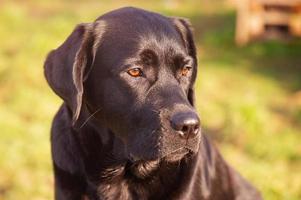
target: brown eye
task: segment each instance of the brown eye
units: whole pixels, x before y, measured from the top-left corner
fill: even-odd
[[[187,66],[186,66],[182,68],[181,71],[181,75],[183,76],[187,76],[189,72],[191,69],[191,67]]]
[[[134,68],[130,69],[126,72],[133,77],[138,77],[143,75],[143,73],[141,69],[139,68]]]

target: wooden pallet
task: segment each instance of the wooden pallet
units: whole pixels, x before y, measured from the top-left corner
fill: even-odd
[[[237,0],[237,11],[236,34],[236,43],[239,45],[243,45],[256,38],[258,38],[267,34],[271,27],[275,28],[282,32],[287,31],[288,34],[295,36],[301,37],[301,0]]]

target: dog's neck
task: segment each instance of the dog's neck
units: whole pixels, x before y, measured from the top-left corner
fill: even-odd
[[[181,163],[179,162],[172,165],[165,163],[160,165],[160,168],[156,168],[157,171],[146,177],[142,178],[137,176],[133,174],[130,168],[125,167],[114,169],[117,173],[114,172],[114,176],[107,179],[98,186],[97,190],[99,194],[106,198],[109,197],[113,199],[133,199],[133,197],[138,197],[135,199],[164,199],[168,198],[163,194],[172,194],[183,186],[184,177],[188,178],[190,176],[186,173],[192,171],[183,169],[188,167],[187,163]],[[108,170],[103,173],[107,174]],[[112,172],[112,170],[109,171]]]

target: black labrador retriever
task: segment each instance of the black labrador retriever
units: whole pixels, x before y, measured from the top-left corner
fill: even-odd
[[[193,86],[197,72],[197,61],[196,50],[189,22],[185,19],[167,17],[137,8],[122,8],[103,15],[92,23],[80,24],[60,47],[50,52],[45,63],[45,73],[47,81],[56,94],[65,101],[54,118],[51,134],[53,164],[55,176],[55,196],[56,200],[105,199],[137,200],[152,199],[157,200],[174,199],[183,200],[202,199],[235,200],[261,199],[260,193],[227,164],[213,145],[200,131],[200,120],[194,108],[194,91]]]

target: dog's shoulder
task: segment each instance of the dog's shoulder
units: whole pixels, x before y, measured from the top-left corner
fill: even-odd
[[[72,121],[71,116],[68,109],[64,103],[59,110],[54,118],[51,130],[51,149],[53,158],[53,162],[54,162],[56,166],[65,171],[67,171],[73,174],[78,173],[81,169],[80,150],[74,135],[72,127]]]

